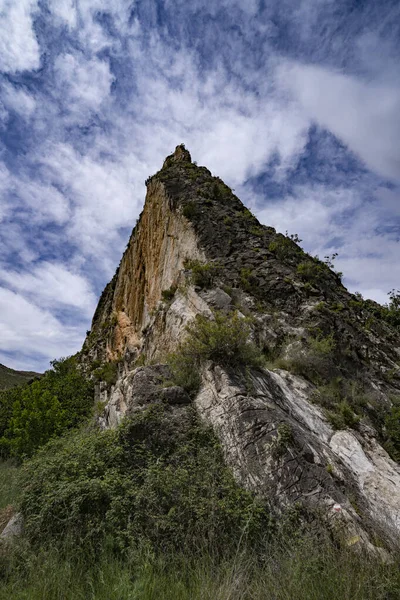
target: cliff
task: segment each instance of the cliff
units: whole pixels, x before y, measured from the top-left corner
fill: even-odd
[[[398,441],[387,431],[400,395],[400,332],[372,311],[373,305],[349,293],[341,283],[340,275],[323,262],[304,253],[295,240],[260,224],[229,188],[206,168],[195,165],[184,146],[178,146],[159,172],[147,180],[146,201],[116,273],[103,292],[80,356],[83,367],[96,378],[98,399],[106,403],[100,419],[104,427],[114,427],[123,416],[155,402],[168,402],[173,410],[193,401],[201,417],[213,426],[220,439],[226,461],[242,486],[265,498],[278,509],[299,504],[323,520],[328,528],[344,543],[382,553],[398,544],[400,529],[400,467],[395,460]],[[211,322],[231,324],[232,314],[247,323],[249,338],[264,359],[264,363],[246,365],[207,357],[198,364],[200,387],[193,392],[175,380],[169,365],[171,352],[181,349],[188,334],[188,325],[198,322],[198,315]]]

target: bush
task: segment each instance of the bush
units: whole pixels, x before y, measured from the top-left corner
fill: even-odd
[[[278,360],[278,365],[286,369],[304,377],[317,384],[322,384],[330,380],[337,375],[337,370],[334,360],[334,352],[336,345],[332,332],[327,337],[319,334],[315,337],[308,337],[307,344],[305,348],[299,341],[294,344],[294,350],[289,347],[288,358]]]
[[[241,268],[240,273],[240,284],[242,288],[246,291],[250,293],[254,292],[257,286],[257,279],[254,275],[252,270],[248,268]]]
[[[183,387],[192,396],[196,395],[201,383],[200,370],[203,363],[207,360],[211,360],[225,367],[258,367],[263,366],[265,361],[261,352],[255,344],[249,340],[251,333],[251,319],[238,317],[237,312],[226,314],[216,311],[212,320],[202,315],[197,315],[195,321],[187,326],[187,336],[185,340],[178,348],[176,352],[169,356],[168,361],[171,367],[175,382]]]
[[[321,280],[322,277],[326,271],[326,267],[323,263],[319,263],[311,260],[307,260],[300,263],[297,267],[297,273],[303,281],[309,282],[310,284],[316,283]]]
[[[161,296],[162,294],[162,299],[163,301],[168,303],[169,302],[174,298],[177,288],[177,286],[175,285],[173,286],[172,286],[168,289],[162,291]]]
[[[393,459],[400,462],[400,398],[393,399],[393,404],[385,419],[386,438],[385,448]]]
[[[110,386],[115,384],[117,379],[118,373],[118,363],[114,361],[109,362],[105,363],[100,367],[95,369],[93,373],[96,382],[104,382]]]
[[[93,385],[82,376],[74,357],[52,361],[52,369],[46,372],[42,378],[30,384],[0,395],[0,404],[2,417],[0,421],[1,431],[0,446],[3,457],[12,454],[21,457],[30,455],[39,447],[66,429],[74,427],[90,414],[93,408]]]
[[[270,242],[268,249],[276,255],[278,259],[283,260],[293,257],[302,252],[296,245],[294,240],[299,238],[291,239],[279,233],[274,240],[275,241]]]
[[[184,268],[191,271],[191,280],[194,285],[204,289],[210,288],[213,284],[219,270],[218,264],[212,263],[204,263],[198,260],[192,259],[194,260],[186,260],[184,264]]]
[[[198,208],[196,204],[192,201],[186,203],[183,208],[182,211],[183,216],[185,216],[188,220],[192,220],[197,214],[198,212]]]
[[[352,428],[356,427],[360,419],[359,415],[356,415],[352,408],[346,400],[342,400],[336,407],[334,411],[327,411],[327,417],[334,429],[344,429],[347,427]]]
[[[23,466],[21,509],[25,519],[25,532],[31,543],[61,543],[66,537],[78,546],[84,544],[101,545],[108,535],[112,535],[116,548],[149,546],[157,551],[190,549],[194,553],[197,549],[211,546],[223,553],[228,552],[234,539],[236,544],[245,528],[248,536],[257,536],[269,522],[268,513],[251,495],[238,487],[228,468],[224,466],[222,452],[211,430],[201,425],[194,410],[189,407],[177,414],[164,405],[154,405],[124,422],[120,428],[112,431],[80,430],[53,441]]]

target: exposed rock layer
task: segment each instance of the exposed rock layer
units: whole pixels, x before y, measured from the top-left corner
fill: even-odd
[[[136,366],[138,361],[163,361],[185,336],[185,327],[199,312],[212,318],[213,310],[227,311],[236,308],[254,318],[254,338],[265,351],[278,353],[285,343],[287,356],[302,353],[310,332],[333,336],[334,346],[331,367],[335,378],[354,378],[373,393],[375,407],[391,405],[390,395],[399,393],[400,340],[398,334],[385,323],[376,319],[343,287],[337,274],[316,261],[318,276],[305,281],[298,266],[310,260],[293,241],[276,234],[272,228],[261,226],[228,187],[205,168],[194,165],[187,150],[179,146],[174,154],[167,158],[161,171],[147,181],[146,203],[115,276],[103,293],[82,352],[82,361],[88,369],[94,361],[119,361],[117,382],[114,386],[100,385],[101,398],[108,403],[101,421],[104,427],[115,426],[126,413],[144,408],[150,402],[165,401],[176,407],[189,401],[183,390],[168,383],[169,375],[167,365]],[[250,374],[230,373],[213,364],[207,364],[202,373],[203,385],[195,401],[201,415],[218,433],[228,462],[242,485],[282,507],[298,502],[319,513],[347,544],[372,548],[378,539],[390,547],[395,547],[400,535],[400,469],[379,444],[372,417],[362,421],[356,430],[333,431],[323,410],[314,405],[315,385],[284,370],[259,370]],[[207,291],[194,286],[185,265],[186,259],[206,261],[219,266],[214,282]]]

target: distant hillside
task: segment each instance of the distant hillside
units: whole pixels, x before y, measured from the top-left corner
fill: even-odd
[[[21,385],[28,382],[35,377],[39,377],[42,375],[36,372],[24,371],[17,371],[0,364],[0,390],[2,390]]]

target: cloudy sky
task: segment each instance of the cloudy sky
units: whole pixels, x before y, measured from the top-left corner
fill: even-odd
[[[183,141],[191,151],[193,159],[224,179],[263,223],[301,235],[305,249],[321,256],[338,251],[336,268],[344,272],[344,282],[351,290],[385,303],[389,289],[400,287],[400,2],[389,0],[159,0],[0,0],[0,362],[16,368],[44,370],[50,359],[71,354],[80,348],[101,290],[113,274],[145,198],[145,178],[160,168],[163,158]]]

